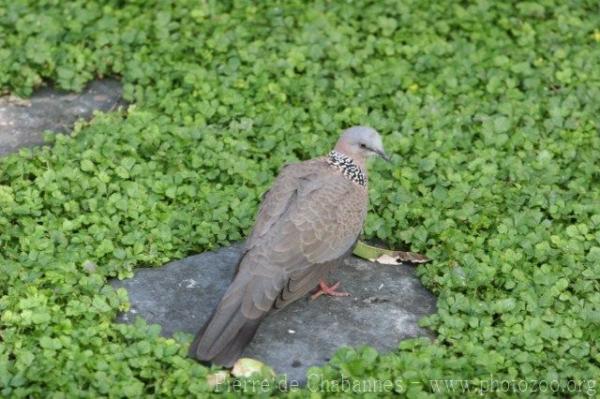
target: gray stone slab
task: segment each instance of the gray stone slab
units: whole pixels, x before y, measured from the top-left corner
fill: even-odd
[[[330,282],[341,280],[341,288],[351,293],[351,297],[321,297],[314,301],[302,299],[264,320],[251,344],[244,352],[244,356],[258,359],[268,364],[278,372],[287,374],[289,380],[304,382],[308,367],[325,364],[339,347],[369,345],[381,351],[392,351],[402,339],[420,336],[432,337],[432,333],[416,325],[419,319],[436,311],[436,298],[424,288],[415,276],[414,267],[406,265],[394,266],[371,263],[352,257],[330,276]],[[132,279],[111,282],[116,287],[127,288],[132,308],[118,317],[119,322],[133,322],[138,315],[150,323],[162,325],[162,335],[169,336],[178,331],[194,334],[205,322],[230,282],[240,251],[239,245],[189,257],[158,268],[139,268]]]
[[[109,111],[123,104],[121,85],[119,81],[112,79],[92,81],[82,93],[69,93],[60,91],[47,87],[41,89],[28,99],[22,99],[11,96],[0,97],[0,156],[13,152],[22,147],[28,147],[43,144],[43,133],[47,130],[64,133],[69,132],[76,121],[81,118],[89,119],[95,110]]]

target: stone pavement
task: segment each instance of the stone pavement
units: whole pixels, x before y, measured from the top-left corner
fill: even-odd
[[[66,93],[47,87],[43,88],[35,93],[31,98],[23,99],[10,96],[0,97],[0,156],[16,151],[20,148],[43,144],[43,135],[46,130],[50,130],[54,132],[67,133],[72,129],[73,125],[79,118],[90,119],[95,110],[108,111],[124,104],[120,82],[112,79],[91,82],[82,93]]]
[[[402,339],[420,336],[432,337],[431,333],[417,325],[418,319],[435,312],[436,298],[422,286],[415,274],[415,267],[406,265],[393,266],[376,264],[351,257],[330,277],[330,282],[341,281],[341,289],[351,293],[351,297],[321,297],[314,301],[301,299],[283,310],[265,319],[244,356],[259,359],[274,368],[276,372],[287,374],[289,380],[304,382],[308,367],[325,364],[340,346],[370,345],[381,351],[392,351]],[[160,268],[139,268],[132,279],[112,282],[113,286],[127,288],[132,307],[129,312],[120,315],[119,322],[133,322],[139,315],[149,323],[162,325],[162,334],[168,336],[179,331],[194,334],[208,318],[231,280],[240,252],[240,246],[234,246],[172,262]]]

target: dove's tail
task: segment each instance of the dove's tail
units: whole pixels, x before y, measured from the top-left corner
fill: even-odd
[[[247,318],[242,311],[243,295],[226,295],[218,305],[209,319],[197,334],[189,349],[189,356],[201,361],[226,367],[232,367],[245,348],[253,338],[260,323],[264,317],[264,314],[256,318]]]

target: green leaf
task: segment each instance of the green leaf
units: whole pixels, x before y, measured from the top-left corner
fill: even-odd
[[[503,116],[499,116],[494,118],[494,128],[497,133],[503,133],[508,131],[511,127],[511,123],[509,119],[507,117]]]
[[[87,159],[85,159],[81,161],[80,166],[81,170],[86,171],[84,172],[89,172],[94,170],[94,166],[93,162]]]

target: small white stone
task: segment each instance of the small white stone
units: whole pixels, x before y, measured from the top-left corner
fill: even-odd
[[[198,283],[196,280],[192,279],[184,279],[179,285],[179,286],[183,286],[181,285],[186,283],[185,288],[190,289],[195,287]]]
[[[295,330],[291,329],[289,329],[288,332],[290,334],[294,334],[297,332]]]

